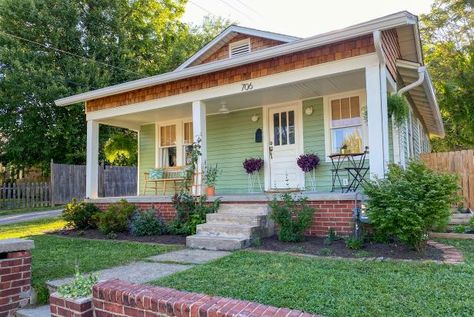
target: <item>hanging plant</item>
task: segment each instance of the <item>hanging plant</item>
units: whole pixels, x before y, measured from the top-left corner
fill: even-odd
[[[389,117],[393,117],[395,122],[398,126],[402,125],[405,122],[409,115],[409,106],[407,101],[404,96],[399,96],[396,94],[392,94],[394,95],[389,95],[387,99],[388,113]]]
[[[316,191],[316,183],[315,176],[314,172],[320,161],[319,157],[315,154],[310,153],[308,154],[304,154],[299,156],[297,160],[297,164],[304,173],[309,175],[310,182],[312,191]]]
[[[263,160],[259,158],[250,158],[244,160],[243,165],[244,168],[248,174],[252,174],[252,173],[260,171],[264,164]]]

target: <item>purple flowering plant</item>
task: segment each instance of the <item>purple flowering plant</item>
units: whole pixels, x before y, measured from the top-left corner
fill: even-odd
[[[297,164],[301,169],[304,173],[310,172],[314,169],[316,168],[320,161],[319,157],[315,154],[310,153],[308,154],[304,154],[299,156],[297,160]]]
[[[260,171],[264,164],[264,163],[263,159],[257,158],[249,158],[244,160],[243,165],[244,168],[248,174],[252,174],[252,173]]]

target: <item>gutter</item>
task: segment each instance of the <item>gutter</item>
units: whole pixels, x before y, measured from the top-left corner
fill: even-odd
[[[148,87],[169,82],[209,73],[267,59],[300,51],[353,38],[370,34],[375,30],[383,30],[416,23],[416,17],[405,11],[387,16],[367,22],[359,24],[340,30],[324,33],[320,35],[265,49],[229,60],[227,59],[206,64],[195,66],[177,71],[173,71],[163,74],[124,83],[56,100],[55,103],[58,106],[64,106],[86,101],[105,97]]]

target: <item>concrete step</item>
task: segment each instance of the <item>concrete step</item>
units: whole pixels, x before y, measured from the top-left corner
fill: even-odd
[[[50,309],[50,305],[45,305],[41,306],[33,307],[29,308],[25,308],[21,309],[16,312],[16,317],[51,317]]]
[[[237,212],[241,214],[260,215],[266,215],[269,213],[269,209],[268,205],[264,204],[222,204],[219,208],[218,213],[229,213],[227,212],[233,213]]]
[[[470,219],[472,218],[472,214],[470,213],[454,213],[451,215],[451,219]]]
[[[220,250],[227,251],[238,250],[244,248],[249,247],[251,243],[250,239],[239,237],[235,237],[211,236],[203,234],[198,234],[191,236],[186,237],[186,246],[189,248],[199,249],[214,250]]]
[[[461,225],[459,224],[468,225],[470,222],[470,218],[454,218],[456,219],[451,218],[449,222],[449,225]]]
[[[197,234],[213,236],[216,237],[216,236],[231,237],[236,237],[249,239],[258,236],[260,233],[260,227],[255,225],[244,225],[221,223],[205,223],[197,226]]]
[[[230,224],[245,225],[260,226],[266,222],[266,216],[262,215],[251,215],[241,214],[237,212],[219,212],[217,213],[207,214],[207,223],[221,223]]]

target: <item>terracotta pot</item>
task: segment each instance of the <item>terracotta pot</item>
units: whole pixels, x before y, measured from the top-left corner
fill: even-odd
[[[215,195],[215,187],[207,187],[207,196],[211,196]]]

